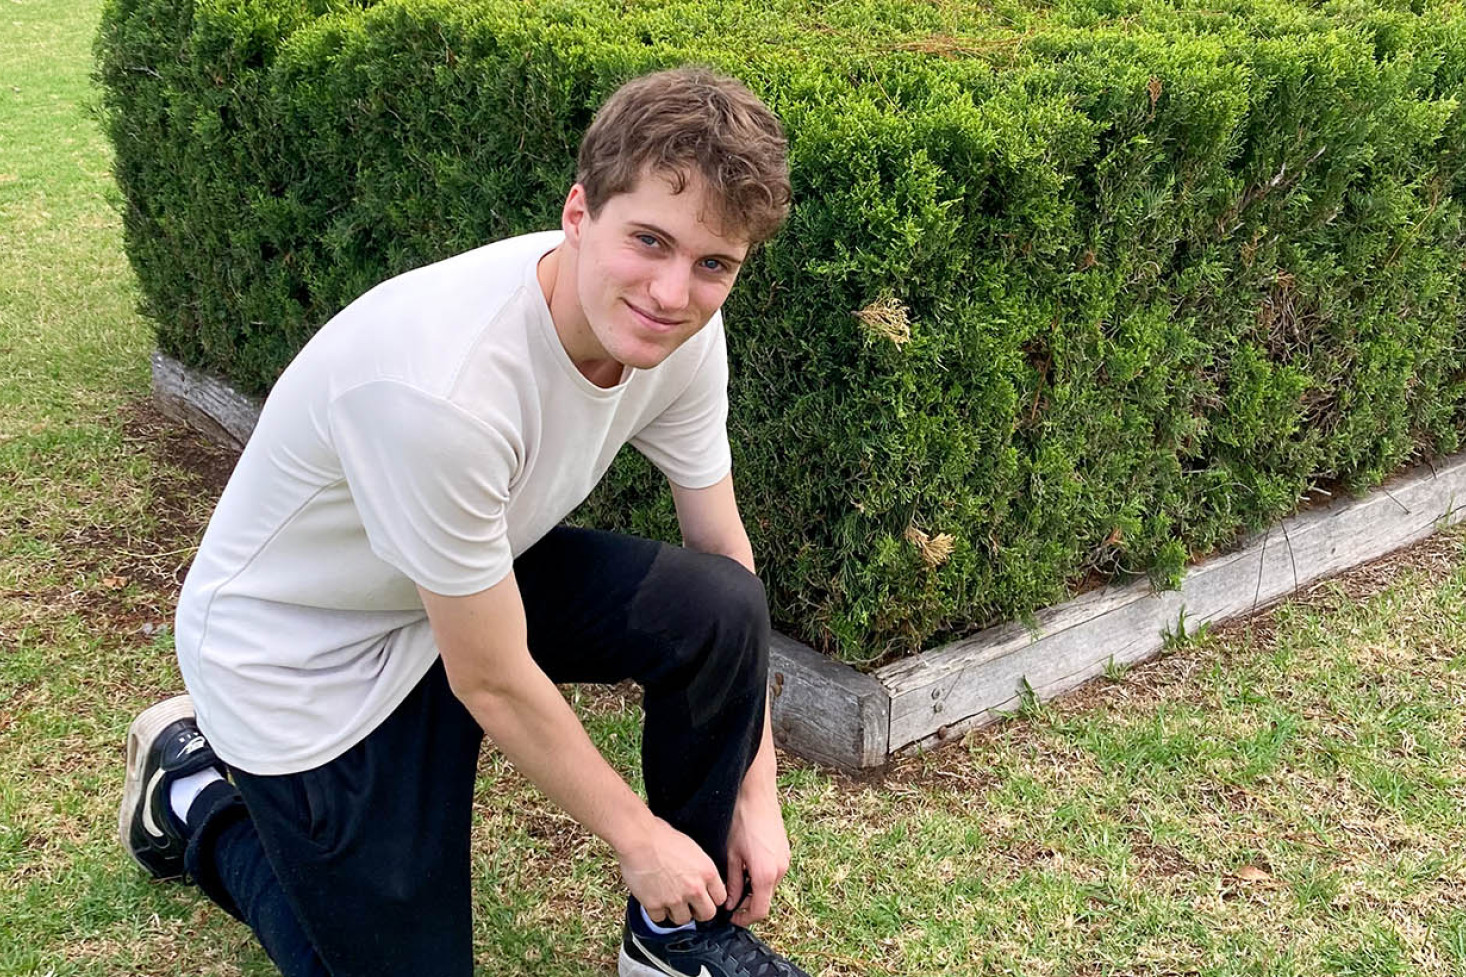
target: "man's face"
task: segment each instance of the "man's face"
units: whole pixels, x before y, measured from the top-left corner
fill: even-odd
[[[583,189],[576,185],[565,207],[566,235],[578,252],[576,284],[580,306],[595,340],[612,360],[641,370],[655,367],[706,324],[727,297],[749,248],[745,240],[703,220],[714,220],[700,181],[691,180],[680,194],[664,176],[648,174],[629,192],[610,197],[594,219],[585,208]]]

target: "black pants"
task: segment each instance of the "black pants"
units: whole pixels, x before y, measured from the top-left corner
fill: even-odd
[[[472,968],[469,831],[481,730],[450,689],[440,660],[392,715],[362,742],[322,767],[282,777],[233,772],[243,802],[223,803],[203,818],[189,845],[186,869],[215,902],[251,926],[285,977],[309,975],[470,975]],[[762,585],[736,561],[625,536],[563,527],[553,531],[516,561],[515,572],[527,612],[529,651],[556,682],[613,683],[632,678],[644,688],[643,772],[650,810],[695,839],[720,867],[726,865],[727,839],[735,797],[763,733],[769,624]]]

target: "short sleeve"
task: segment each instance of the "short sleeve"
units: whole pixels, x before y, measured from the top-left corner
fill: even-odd
[[[731,470],[731,456],[727,433],[728,402],[727,389],[729,374],[726,341],[719,316],[708,328],[715,330],[704,356],[688,385],[670,405],[647,424],[631,440],[632,445],[645,456],[673,483],[685,488],[704,488],[719,482]]]
[[[448,402],[396,381],[376,381],[348,390],[332,401],[328,412],[331,436],[372,551],[425,590],[446,596],[461,596],[482,591],[508,576],[513,558],[505,521],[510,485],[518,465],[512,432],[500,430]]]

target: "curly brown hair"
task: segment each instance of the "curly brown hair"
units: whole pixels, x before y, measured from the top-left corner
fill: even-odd
[[[791,200],[786,138],[777,117],[740,81],[700,67],[690,66],[644,75],[623,85],[604,102],[583,138],[578,155],[577,182],[583,187],[589,212],[593,218],[613,195],[632,191],[645,173],[658,173],[671,181],[675,194],[685,190],[691,177],[699,180],[721,227],[757,246],[774,235],[787,216]]]

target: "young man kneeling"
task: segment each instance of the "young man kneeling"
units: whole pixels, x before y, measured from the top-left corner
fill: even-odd
[[[120,833],[131,854],[156,878],[191,877],[218,905],[250,925],[284,975],[467,975],[473,973],[469,831],[476,766],[483,733],[555,803],[614,848],[630,894],[618,970],[623,977],[802,975],[744,928],[764,916],[790,857],[778,799],[766,697],[768,611],[735,500],[726,430],[727,355],[720,309],[750,249],[776,232],[790,204],[785,138],[775,117],[738,82],[695,68],[635,79],[607,100],[585,137],[559,230],[507,239],[394,278],[372,289],[328,322],[281,375],[209,525],[179,600],[176,648],[188,693],[149,708],[130,728]],[[629,441],[670,480],[685,547],[561,526]],[[644,803],[599,755],[554,683],[631,680],[644,687]]]

